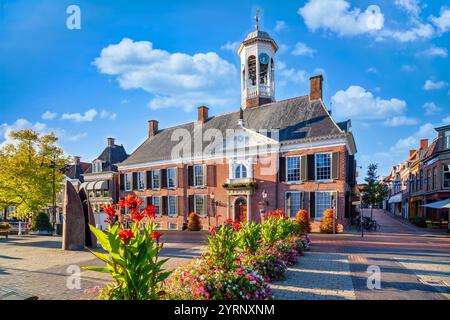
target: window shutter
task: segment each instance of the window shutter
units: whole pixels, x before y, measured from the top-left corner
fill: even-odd
[[[208,216],[209,214],[209,207],[210,203],[209,199],[209,195],[203,195],[204,206],[205,210],[204,209],[205,216]]]
[[[286,181],[286,158],[284,157],[280,157],[279,160],[279,177],[282,182]]]
[[[188,186],[192,186],[194,185],[193,180],[194,182],[193,175],[193,171],[194,173],[193,166],[188,166]]]
[[[309,196],[310,218],[315,218],[315,193],[313,192],[309,192]]]
[[[160,172],[160,176],[161,182],[160,180],[161,188],[167,188],[168,185],[167,180],[167,169],[161,169]]]
[[[300,192],[300,209],[304,209],[305,208],[304,201],[305,203],[305,199],[304,192]]]
[[[340,161],[339,162],[340,154],[339,152],[333,152],[332,155],[332,179],[334,180],[338,180],[340,175],[339,165]]]
[[[148,197],[146,197],[147,202],[147,206],[150,205],[152,205],[152,197],[150,196]]]
[[[183,216],[184,216],[184,199],[186,199],[182,196],[178,196],[177,199],[177,214]]]
[[[174,180],[175,184],[175,188],[179,187],[178,186],[178,181],[183,181],[179,179],[179,172],[183,170],[180,170],[176,167],[174,168],[175,174],[174,178],[175,182]]]
[[[168,197],[166,196],[162,196],[160,202],[161,200],[162,215],[168,215]]]
[[[124,191],[125,187],[124,189],[125,185],[125,179],[124,174],[120,174],[120,189],[118,190]]]
[[[137,190],[138,189],[137,186],[138,179],[137,175],[138,176],[137,172],[133,172],[132,176],[132,180],[133,190]]]
[[[307,171],[307,157],[308,156],[305,155],[301,156],[301,175],[300,179],[303,181],[304,181],[308,180]]]
[[[207,168],[208,174],[207,172],[208,181],[207,185],[210,187],[215,187],[217,186],[216,171],[216,166],[214,165],[208,165]]]
[[[314,154],[310,154],[312,155],[307,155],[307,180],[315,180],[315,158]]]
[[[151,182],[152,172],[150,171],[146,171],[146,189],[151,189]]]
[[[290,192],[286,192],[285,195],[285,212],[290,218],[291,214],[291,194]]]
[[[194,195],[189,195],[189,204],[188,202],[189,208],[188,208],[189,210],[188,215],[193,212],[194,212]]]

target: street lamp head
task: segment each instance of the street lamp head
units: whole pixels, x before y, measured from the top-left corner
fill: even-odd
[[[265,189],[262,191],[262,198],[265,200],[266,199],[268,195]]]
[[[215,195],[212,191],[210,194],[210,197],[213,201],[215,199]]]

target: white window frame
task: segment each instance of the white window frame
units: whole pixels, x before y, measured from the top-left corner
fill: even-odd
[[[203,165],[194,165],[193,168],[193,181],[194,187],[204,187],[205,185],[205,166]],[[202,181],[202,184],[197,184],[196,173],[196,168],[199,167],[200,167],[202,171],[201,177]]]
[[[296,217],[297,212],[302,209],[303,209],[304,192],[300,191],[286,191],[285,194],[285,213],[291,218],[295,219]],[[299,203],[298,208],[299,208],[292,216],[292,212],[288,212],[287,195],[288,193],[291,194],[291,198],[292,196],[292,194],[299,194]]]
[[[176,189],[177,187],[177,167],[169,167],[171,168],[167,168],[167,176],[166,174],[167,182],[167,188],[170,189]],[[173,176],[173,181],[174,183],[172,187],[170,184],[170,172],[173,172],[174,178]]]
[[[249,174],[249,171],[246,165],[242,163],[238,164],[237,164],[234,169],[234,178],[237,179],[244,179],[248,178]],[[243,177],[243,167],[245,170],[245,177]],[[236,174],[239,169],[239,176]]]
[[[124,190],[127,191],[131,191],[133,186],[133,177],[132,173],[125,173],[124,176]]]
[[[446,149],[450,149],[450,130],[448,131],[446,131],[444,135],[444,144]]]
[[[137,186],[138,190],[143,191],[145,190],[145,173],[144,171],[141,171],[137,172]]]
[[[297,155],[293,156],[287,156],[286,159],[286,165],[285,172],[286,182],[289,183],[299,183],[302,181],[301,178],[301,156]],[[298,180],[289,180],[289,161],[288,159],[290,158],[298,158],[299,162],[299,173]]]
[[[163,199],[159,196],[152,196],[152,205],[154,205],[155,206],[156,214],[157,217],[161,217],[162,216],[161,199]],[[155,204],[155,199],[158,199],[158,205]]]
[[[327,209],[331,209],[333,205],[333,191],[316,191],[315,194],[315,220],[322,220],[323,214],[323,212]],[[319,199],[318,194],[324,194],[322,193],[329,194],[330,198],[330,204],[323,210],[319,212],[318,207],[318,201]],[[319,214],[320,212],[320,216],[319,218]]]
[[[101,173],[102,171],[102,161],[100,160],[95,160],[92,165],[92,173]]]
[[[442,167],[442,189],[450,189],[450,183],[449,181],[448,186],[445,186],[445,180],[446,180],[450,181],[450,179],[445,179],[445,175],[446,173],[450,174],[450,164],[443,164]],[[446,172],[445,168],[446,166],[448,170]]]
[[[314,168],[315,177],[315,181],[322,182],[328,182],[332,181],[333,174],[332,169],[333,171],[332,164],[333,161],[332,156],[332,152],[323,152],[319,153],[316,153],[314,156],[314,162],[315,170]],[[318,170],[317,163],[318,163],[317,158],[320,155],[327,155],[327,153],[330,157],[330,177],[327,179],[318,179],[318,175],[317,168]]]
[[[153,190],[160,190],[161,188],[161,170],[159,169],[155,169],[151,171],[151,186]],[[155,173],[155,172],[158,172],[158,180],[159,184],[156,188],[154,179]]]
[[[178,197],[174,195],[170,195],[168,196],[167,197],[167,208],[168,216],[173,217],[179,216],[178,215]],[[172,208],[171,207],[170,199],[174,199],[174,204],[173,202],[174,207]],[[171,209],[175,209],[172,212]]]
[[[194,195],[194,212],[198,213],[200,217],[204,218],[205,217],[207,216],[207,196],[205,195]],[[202,198],[203,200],[203,213],[198,211],[197,208],[197,198]]]

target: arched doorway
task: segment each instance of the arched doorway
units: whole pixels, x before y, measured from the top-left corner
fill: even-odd
[[[245,198],[244,198],[241,197],[236,199],[234,207],[234,218],[242,222],[243,221],[247,221],[247,202]]]

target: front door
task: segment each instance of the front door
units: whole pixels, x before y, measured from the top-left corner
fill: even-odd
[[[235,203],[235,219],[241,221],[247,221],[247,203],[245,199],[243,198],[238,198]]]

